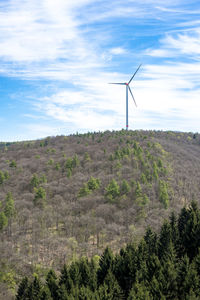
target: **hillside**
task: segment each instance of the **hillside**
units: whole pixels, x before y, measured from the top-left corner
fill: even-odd
[[[73,300],[77,299],[82,300],[109,300],[113,299],[120,300],[165,300],[169,299],[184,300],[195,300],[199,299],[200,289],[200,251],[199,253],[200,242],[199,238],[200,232],[200,212],[195,201],[192,201],[190,206],[182,209],[178,217],[173,212],[170,216],[169,220],[165,220],[158,234],[148,228],[144,236],[138,244],[130,243],[114,255],[111,250],[107,247],[100,258],[94,257],[90,260],[85,257],[63,266],[59,275],[51,268],[43,279],[36,275],[24,278],[19,285],[17,293],[16,300],[25,300],[30,299],[45,300]]]
[[[1,240],[0,249],[1,272],[0,276],[2,291],[6,282],[11,288],[15,288],[15,282],[24,275],[51,267],[58,269],[65,263],[69,263],[79,256],[85,255],[91,257],[96,254],[100,254],[108,244],[115,253],[128,242],[133,241],[138,242],[149,224],[157,232],[164,219],[168,217],[171,211],[179,212],[182,207],[189,204],[193,200],[200,202],[199,192],[200,180],[200,137],[197,133],[194,139],[192,133],[188,133],[153,131],[123,131],[91,133],[68,136],[49,137],[43,140],[1,144],[0,153],[0,236]]]

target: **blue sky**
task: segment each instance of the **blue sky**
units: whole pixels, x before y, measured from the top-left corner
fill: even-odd
[[[112,0],[108,1],[100,0],[0,0],[0,99],[1,103],[0,116],[0,141],[12,141],[33,139],[57,135],[91,131],[114,130],[125,128],[125,86],[108,85],[109,82],[123,82],[128,81],[140,63],[143,65],[130,85],[138,106],[137,109],[129,96],[129,129],[146,129],[200,132],[200,2],[191,0],[142,0]]]

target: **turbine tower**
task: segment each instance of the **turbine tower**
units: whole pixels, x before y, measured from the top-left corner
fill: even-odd
[[[110,84],[125,85],[126,87],[126,130],[128,130],[128,93],[129,91],[132,97],[136,107],[137,107],[136,101],[135,100],[133,94],[129,85],[133,79],[140,68],[141,67],[141,63],[131,78],[128,83],[124,82],[126,83],[108,83]]]

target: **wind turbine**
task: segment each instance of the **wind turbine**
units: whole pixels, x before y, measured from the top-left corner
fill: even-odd
[[[141,67],[141,63],[131,78],[128,83],[124,82],[126,83],[108,83],[110,84],[125,85],[126,87],[126,130],[128,130],[128,91],[129,91],[132,97],[136,107],[137,107],[137,105],[132,92],[129,85],[133,79],[140,68]]]

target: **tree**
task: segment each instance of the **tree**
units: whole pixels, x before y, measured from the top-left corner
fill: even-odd
[[[12,195],[11,191],[10,193],[9,191],[6,196],[5,203],[4,213],[8,220],[8,232],[10,236],[11,234],[11,230],[12,220],[15,215],[16,211],[15,210],[15,206],[14,201]]]
[[[6,196],[5,203],[5,207],[4,211],[6,216],[7,216],[8,219],[13,217],[15,213],[14,201],[12,195],[11,191],[10,193],[9,191]]]
[[[146,282],[140,282],[139,284],[138,280],[133,286],[128,297],[128,300],[152,300],[152,296],[151,298],[150,293],[145,283]]]
[[[2,212],[4,211],[0,212],[0,231],[2,231],[6,226],[7,228],[8,222],[8,220],[4,212]]]
[[[101,257],[99,263],[99,268],[97,272],[97,276],[98,282],[99,285],[103,283],[105,278],[108,273],[109,269],[113,270],[112,269],[113,261],[113,254],[111,250],[107,247],[104,251],[104,252]]]
[[[75,154],[72,160],[72,167],[74,168],[79,166],[80,162],[78,157],[77,154]]]
[[[117,200],[116,199],[120,194],[120,188],[118,184],[115,180],[116,179],[112,179],[111,181],[106,188],[106,192],[105,194],[106,198],[110,201],[109,202],[113,203]]]
[[[129,183],[125,180],[122,181],[120,192],[121,190],[121,194],[128,194],[129,193],[131,189]]]
[[[55,299],[60,299],[59,296],[59,286],[57,282],[57,277],[54,270],[51,269],[48,273],[46,279],[46,283],[51,293],[52,298]]]
[[[163,205],[165,209],[167,209],[169,205],[169,197],[168,193],[167,184],[165,181],[161,180],[159,180],[159,199],[160,201]]]
[[[3,183],[5,179],[4,173],[1,171],[0,172],[0,184],[4,184]]]
[[[37,174],[33,174],[33,176],[32,176],[30,184],[32,188],[35,188],[39,186],[40,182],[40,180]]]
[[[122,291],[115,277],[111,271],[110,269],[109,269],[107,274],[104,280],[103,285],[104,286],[100,286],[99,292],[100,295],[100,299],[117,300],[125,299]]]
[[[27,291],[28,287],[28,278],[26,277],[24,278],[23,278],[19,285],[16,297],[16,300],[23,300],[27,299],[26,296]]]
[[[92,175],[87,183],[87,185],[90,191],[91,189],[92,191],[98,189],[100,186],[100,180],[95,178],[94,178]]]
[[[88,195],[92,192],[91,191],[88,186],[87,183],[84,183],[82,188],[80,188],[78,195],[78,197],[83,197]]]
[[[46,192],[44,188],[42,187],[37,188],[33,189],[35,190],[35,196],[33,201],[35,206],[39,206],[40,208],[44,208],[46,201]]]
[[[18,167],[17,166],[16,161],[14,160],[12,160],[9,165],[9,167],[14,168]]]

